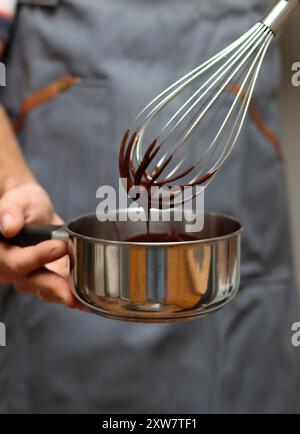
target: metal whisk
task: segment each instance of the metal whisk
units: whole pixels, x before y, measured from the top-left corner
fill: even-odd
[[[170,185],[191,186],[201,184],[206,187],[231,153],[241,131],[264,57],[272,40],[284,25],[287,19],[299,5],[300,0],[279,0],[258,23],[237,40],[210,59],[180,79],[159,95],[144,108],[135,120],[134,134],[127,130],[123,138],[120,151],[120,176],[128,180],[128,189],[135,185],[142,185],[146,187]]]

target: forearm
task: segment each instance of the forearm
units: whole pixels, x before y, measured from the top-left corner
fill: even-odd
[[[1,105],[0,107],[0,195],[6,190],[14,187],[23,183],[31,182],[35,182],[35,179],[31,171],[26,162],[19,144],[10,123],[5,110]]]

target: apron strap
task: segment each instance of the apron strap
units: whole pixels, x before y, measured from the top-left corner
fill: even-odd
[[[24,100],[21,107],[20,113],[17,117],[13,123],[13,129],[17,132],[21,129],[29,114],[33,110],[43,104],[53,99],[62,93],[66,91],[80,81],[80,78],[73,76],[66,75],[61,77],[53,82],[39,89]]]

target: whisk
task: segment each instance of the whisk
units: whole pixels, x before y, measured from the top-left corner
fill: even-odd
[[[127,189],[141,184],[148,189],[155,186],[159,187],[176,185],[180,183],[180,187],[200,185],[206,187],[232,152],[241,131],[265,55],[273,39],[285,24],[287,19],[300,4],[300,0],[279,0],[258,23],[233,43],[174,83],[149,103],[135,119],[133,133],[127,130],[121,143],[119,164],[121,177],[127,179]]]

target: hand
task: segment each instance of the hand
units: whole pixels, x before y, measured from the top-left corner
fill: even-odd
[[[73,296],[68,283],[69,269],[69,261],[66,243],[50,240],[35,246],[23,248],[0,243],[0,284],[13,284],[19,292],[30,293],[50,302],[58,302],[70,307],[78,307],[78,303]],[[49,197],[43,188],[35,182],[20,185],[5,191],[0,200],[0,229],[3,235],[8,238],[16,236],[26,224],[36,223],[41,224],[62,224],[62,220],[55,214]]]

